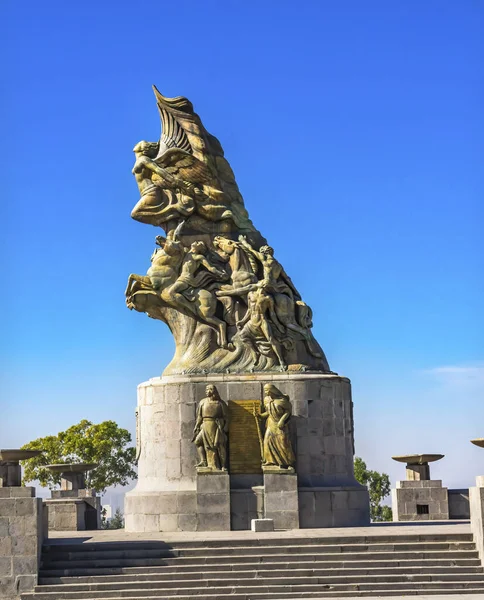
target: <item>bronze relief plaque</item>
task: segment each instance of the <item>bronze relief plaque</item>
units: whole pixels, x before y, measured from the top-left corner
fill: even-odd
[[[247,474],[262,473],[261,460],[261,447],[263,436],[261,423],[255,415],[260,413],[260,400],[236,400],[228,402],[229,412],[229,472],[232,474]]]

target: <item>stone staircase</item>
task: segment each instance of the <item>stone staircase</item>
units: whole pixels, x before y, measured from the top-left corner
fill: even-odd
[[[78,543],[74,544],[48,543],[44,546],[39,583],[33,592],[21,595],[22,600],[115,599],[127,598],[134,600],[176,597],[181,600],[249,600],[391,595],[484,593],[484,573],[471,534],[455,533],[428,535],[410,534],[340,537],[299,537],[295,531],[286,537],[277,539],[268,537],[166,543],[159,541]]]

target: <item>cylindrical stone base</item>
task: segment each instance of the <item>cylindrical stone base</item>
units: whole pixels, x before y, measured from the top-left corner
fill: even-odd
[[[350,381],[346,378],[328,374],[256,374],[243,375],[171,376],[152,379],[138,386],[137,430],[138,480],[135,489],[125,495],[125,526],[128,531],[195,531],[197,527],[196,448],[192,441],[197,403],[205,396],[206,384],[215,384],[223,401],[229,403],[236,401],[251,400],[260,403],[263,399],[263,386],[269,382],[289,396],[293,412],[290,425],[296,459],[296,470],[299,489],[299,522],[301,527],[365,525],[369,523],[369,503],[367,490],[355,481],[353,467],[353,418]],[[263,484],[263,476],[257,460],[247,472],[241,472],[239,460],[237,472],[231,473],[229,460],[232,529],[250,529],[250,519],[257,517],[256,499],[257,491]],[[229,455],[237,445],[229,434]]]

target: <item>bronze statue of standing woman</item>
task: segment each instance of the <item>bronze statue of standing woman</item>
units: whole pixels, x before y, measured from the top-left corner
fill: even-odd
[[[264,387],[264,412],[258,416],[266,419],[266,426],[263,444],[263,456],[262,467],[278,467],[282,469],[288,469],[294,467],[296,460],[291,444],[289,428],[289,421],[292,414],[292,409],[289,397],[281,392],[273,384],[266,384]]]

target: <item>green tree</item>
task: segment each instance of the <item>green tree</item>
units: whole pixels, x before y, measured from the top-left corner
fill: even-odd
[[[392,521],[392,511],[390,507],[382,504],[383,499],[389,495],[390,491],[390,480],[388,475],[384,473],[380,473],[376,471],[368,470],[365,462],[360,457],[355,457],[354,462],[355,472],[355,476],[358,482],[368,487],[370,499],[370,515],[372,521]]]
[[[114,515],[110,520],[106,519],[105,515],[103,515],[102,522],[102,529],[124,529],[124,517],[122,511],[118,508],[117,508]]]
[[[60,474],[55,474],[46,469],[44,465],[81,462],[90,463],[98,463],[98,467],[87,473],[86,479],[87,487],[95,489],[98,493],[103,493],[107,487],[115,485],[125,485],[132,479],[138,477],[134,468],[136,452],[135,448],[128,445],[131,441],[131,435],[126,429],[122,429],[113,421],[105,421],[99,424],[94,424],[86,419],[55,436],[48,436],[34,440],[23,446],[22,449],[34,449],[43,450],[43,454],[31,459],[22,462],[24,477],[24,482],[38,480],[42,486],[53,488],[60,483]]]

